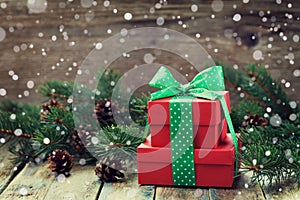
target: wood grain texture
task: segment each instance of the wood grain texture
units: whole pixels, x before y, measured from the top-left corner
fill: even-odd
[[[235,184],[236,184],[233,188],[225,189],[220,189],[210,188],[209,191],[210,199],[213,200],[225,200],[229,199],[242,200],[263,200],[265,199],[263,193],[263,192],[259,186],[245,187],[245,186],[249,181],[249,174],[246,174],[239,177]]]
[[[155,10],[156,1],[119,0],[110,2],[110,7],[104,7],[102,1],[98,1],[98,4],[87,8],[82,6],[79,1],[66,2],[54,1],[48,1],[46,11],[37,14],[29,13],[26,0],[19,1],[15,0],[8,1],[0,0],[0,2],[6,2],[6,8],[0,8],[0,26],[7,32],[4,40],[0,42],[0,88],[4,88],[8,91],[6,98],[17,99],[23,101],[39,103],[41,99],[35,89],[46,80],[53,78],[70,81],[74,79],[79,65],[94,47],[96,43],[109,38],[124,28],[128,29],[146,27],[162,27],[172,29],[187,35],[199,42],[212,57],[216,61],[242,68],[249,63],[266,65],[274,78],[291,82],[291,86],[285,89],[292,99],[299,100],[300,94],[297,90],[300,86],[299,77],[294,77],[293,72],[299,68],[300,56],[300,46],[293,40],[294,36],[299,36],[300,24],[300,4],[291,1],[292,6],[288,7],[289,2],[283,1],[278,5],[275,0],[250,1],[246,4],[241,1],[227,0],[223,1],[223,9],[219,12],[212,10],[212,0],[190,1],[173,0]],[[182,59],[164,52],[158,55],[152,50],[133,53],[129,59],[122,56],[109,67],[119,70],[123,73],[137,65],[145,63],[143,57],[145,53],[150,53],[156,56],[155,62],[171,66],[176,69],[183,67],[182,74],[189,73],[191,79],[196,72],[191,72],[188,64]],[[8,73],[12,69],[19,77],[19,81],[14,81]],[[29,90],[25,84],[32,79],[35,83],[35,88]],[[123,16],[127,11],[133,14],[132,20],[126,21]],[[257,50],[262,53],[261,59],[255,60],[252,54]],[[163,17],[165,22],[163,26],[158,26],[155,20],[159,17]],[[198,12],[191,12],[191,4],[198,4]],[[231,19],[237,13],[241,15],[241,20],[236,22]],[[24,97],[24,90],[30,91],[30,97]],[[113,13],[113,9],[117,9],[118,13]],[[56,40],[52,41],[52,36],[56,36]],[[255,35],[254,41],[250,38]],[[195,37],[198,32],[200,37]],[[78,66],[73,66],[74,62]],[[22,94],[22,98],[17,97]],[[106,32],[110,29],[111,33]],[[0,100],[4,98],[0,96]]]
[[[1,195],[1,199],[24,199],[29,200],[44,199],[51,185],[54,180],[54,176],[51,175],[51,171],[48,169],[48,165],[46,164],[38,166],[33,166],[29,164],[27,164],[23,170],[15,177],[9,185],[3,192]]]
[[[105,183],[101,191],[100,195],[99,200],[114,200],[118,199],[127,200],[133,200],[131,199],[138,200],[152,200],[154,196],[154,186],[142,186],[138,185],[137,179],[137,175],[135,174],[128,174],[128,178],[123,182],[117,183]]]
[[[60,180],[56,178],[49,189],[44,199],[47,200],[59,199],[80,200],[95,200],[99,189],[100,189],[101,184],[94,172],[94,166],[74,166],[71,171],[71,176],[64,179],[60,179]]]
[[[187,188],[167,187],[156,187],[156,194],[155,199],[158,200],[179,200],[186,199],[191,200],[209,200],[209,190],[207,189],[200,189],[202,188],[195,189]]]
[[[0,195],[14,176],[15,175],[15,171],[17,171],[17,168],[18,164],[16,165],[13,164],[12,160],[14,157],[14,155],[8,151],[8,149],[10,145],[10,143],[6,143],[0,147]]]
[[[300,190],[297,184],[292,184],[288,181],[279,186],[267,187],[263,188],[267,200],[299,200],[300,198]]]

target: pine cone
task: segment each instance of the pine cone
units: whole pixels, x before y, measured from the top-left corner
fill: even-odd
[[[113,118],[112,108],[112,104],[110,99],[103,100],[101,99],[96,103],[95,107],[94,112],[96,115],[98,121],[100,125],[100,126],[104,126],[111,125],[115,124],[115,122]]]
[[[57,100],[52,99],[48,102],[50,103],[46,103],[42,105],[42,109],[40,114],[41,116],[41,120],[45,120],[47,114],[51,112],[51,109],[52,107],[65,108],[64,104],[60,104]]]
[[[265,118],[259,117],[259,115],[257,114],[253,114],[255,115],[248,115],[246,119],[242,122],[242,127],[245,128],[248,126],[263,126],[267,125],[268,122],[267,121]]]
[[[97,134],[96,129],[93,129],[91,124],[87,124],[85,125],[80,125],[78,129],[77,130],[78,136],[83,142],[84,140],[85,145],[87,146],[91,145],[91,138]]]
[[[101,181],[108,182],[115,182],[123,179],[124,178],[124,174],[119,170],[125,170],[125,168],[123,167],[121,162],[120,159],[114,160],[116,159],[110,158],[106,158],[108,159],[105,159],[101,162],[97,164],[95,169],[95,173],[99,178]]]
[[[83,155],[87,151],[84,145],[84,144],[79,136],[78,131],[76,130],[74,130],[72,134],[70,143],[72,147],[73,150],[79,155]]]
[[[72,156],[66,151],[64,151],[57,149],[53,151],[51,156],[47,158],[50,163],[49,169],[50,168],[52,172],[56,172],[58,174],[64,174],[68,177],[69,173],[73,166],[73,156]]]

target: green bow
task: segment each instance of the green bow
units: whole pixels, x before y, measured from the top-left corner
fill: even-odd
[[[236,160],[235,161],[235,175],[237,175],[238,169],[238,157],[239,153],[238,148],[238,144],[236,136],[230,116],[224,96],[218,93],[218,91],[225,90],[224,79],[223,71],[221,66],[214,66],[204,70],[196,75],[193,80],[189,83],[184,85],[180,83],[174,78],[169,70],[165,67],[161,67],[149,83],[150,86],[162,89],[158,91],[151,94],[151,100],[154,100],[168,97],[177,96],[190,96],[199,98],[203,98],[211,100],[219,99],[221,103],[222,108],[233,140],[235,151]]]
[[[151,94],[151,100],[159,99],[172,96],[183,95],[183,94],[195,97],[208,99],[213,100],[221,96],[214,91],[220,91],[225,90],[223,71],[221,66],[216,66],[207,69],[197,74],[191,82],[187,84],[183,85],[176,80],[174,78],[171,73],[167,68],[163,67],[160,68],[152,79],[148,84],[153,87],[160,88],[161,90]]]

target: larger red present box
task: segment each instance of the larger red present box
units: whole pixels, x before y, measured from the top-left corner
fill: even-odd
[[[192,103],[193,126],[194,138],[194,148],[205,148],[209,149],[218,147],[219,142],[225,140],[227,131],[227,124],[219,100],[210,100],[198,98],[195,98]],[[148,102],[148,121],[150,126],[151,140],[153,147],[170,147],[170,122],[169,103],[171,98],[162,98],[164,99],[153,100]],[[219,94],[223,95],[226,101],[229,112],[230,110],[230,100],[228,91],[218,91]]]
[[[214,149],[194,149],[195,176],[196,178],[196,186],[215,187],[231,187],[233,183],[234,179],[234,175],[235,153],[233,142],[230,134],[229,133],[225,140],[220,144],[218,148]],[[151,146],[151,140],[149,136],[148,139],[137,148],[138,174],[138,183],[141,184],[168,185],[173,185],[172,173],[171,154],[171,149],[167,148],[155,147]]]

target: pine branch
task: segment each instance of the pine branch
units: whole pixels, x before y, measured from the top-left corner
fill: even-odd
[[[74,122],[73,120],[73,116],[72,112],[67,110],[67,109],[59,107],[52,107],[51,106],[50,111],[44,118],[42,122],[41,122],[43,126],[56,127],[64,127],[64,129],[72,132],[75,128]]]
[[[36,155],[44,154],[46,155],[50,155],[52,151],[56,149],[67,150],[70,152],[71,147],[69,143],[73,132],[75,129],[72,112],[64,108],[60,107],[50,107],[50,112],[44,117],[40,128],[34,132],[34,136],[33,141],[41,147],[35,151]]]
[[[290,114],[298,112],[298,108],[292,109],[289,105],[289,100],[279,84],[274,80],[263,66],[249,65],[244,69],[247,71],[236,70],[230,67],[224,65],[223,69],[225,78],[226,85],[230,87],[236,91],[239,87],[239,92],[243,92],[246,98],[253,100],[257,102],[265,107],[271,107],[273,114],[280,114],[283,119],[287,119],[290,115]]]
[[[97,89],[95,93],[95,100],[97,101],[100,99],[109,99],[112,97],[112,93],[114,88],[121,76],[119,72],[111,70],[105,70],[103,73],[99,72],[96,77],[97,81],[98,79],[98,84]],[[101,76],[99,75],[102,74]]]
[[[96,154],[97,158],[102,158],[114,156],[115,158],[128,159],[135,159],[135,155],[137,146],[141,144],[145,139],[144,132],[137,127],[131,126],[110,126],[112,127],[107,127],[103,129],[96,136],[99,140],[99,142],[91,147]]]
[[[16,134],[10,130],[8,130],[0,129],[0,133],[12,136],[16,136]],[[22,134],[18,135],[18,137],[26,138],[30,138],[34,137],[30,134],[24,133],[20,133]]]
[[[24,134],[23,136],[28,138],[39,126],[39,121],[36,119],[26,115],[21,114],[17,114],[6,112],[0,111],[0,126],[1,132],[5,134],[12,135],[14,134],[15,136]]]
[[[60,128],[58,128],[50,126],[43,126],[41,129],[34,132],[34,136],[33,140],[38,147],[35,151],[35,155],[37,156],[38,155],[43,154],[47,156],[51,154],[53,150],[57,149],[66,150],[70,150],[70,146],[68,145],[67,141],[70,137],[70,134],[65,127],[61,126],[56,126]]]
[[[16,164],[21,162],[24,163],[31,161],[35,158],[34,149],[32,145],[32,139],[27,139],[19,138],[17,143],[13,143],[9,148],[9,151],[15,155],[12,159],[13,163],[15,163]]]
[[[253,127],[241,130],[241,140],[243,144],[242,153],[241,152],[242,171],[252,171],[253,175],[251,179],[253,183],[258,182],[262,185],[270,185],[277,184],[284,180],[294,177],[296,180],[300,178],[298,170],[300,167],[298,151],[299,153],[299,147],[298,143],[299,139],[299,127],[297,131],[295,125],[285,121],[283,126],[279,128],[269,126],[263,127]],[[289,134],[288,129],[295,134]]]
[[[48,98],[49,99],[56,99],[64,101],[66,100],[72,95],[73,91],[73,83],[64,82],[64,81],[53,80],[49,80],[39,87],[39,91],[43,96]]]
[[[131,118],[137,123],[142,126],[145,126],[147,122],[148,114],[147,116],[148,111],[147,108],[148,102],[150,99],[150,93],[144,94],[146,93],[143,93],[139,96],[133,96],[133,97],[130,102],[129,111],[131,115]]]
[[[0,111],[8,112],[10,113],[26,115],[30,117],[31,118],[38,120],[39,118],[40,107],[32,104],[30,104],[14,101],[9,100],[5,100],[0,103]]]
[[[232,84],[232,83],[225,79],[224,81],[227,89],[230,88],[230,90],[236,92],[237,94],[237,88],[239,88],[239,86],[237,85]],[[259,99],[252,96],[246,91],[242,91],[245,96],[243,97],[246,99],[254,101],[258,103],[261,103]]]
[[[286,94],[282,89],[281,85],[274,80],[266,70],[263,66],[257,66],[252,64],[252,65],[247,65],[246,70],[248,74],[253,81],[255,83],[262,89],[261,93],[264,93],[264,96],[267,96],[267,98],[262,98],[262,99],[265,103],[267,106],[271,106],[273,113],[277,113],[281,114],[284,118],[287,118],[291,113],[298,112],[298,110],[296,109],[292,109],[289,105],[290,100],[288,99]]]
[[[264,107],[263,107],[258,103],[256,101],[245,99],[243,99],[236,105],[231,109],[232,111],[231,115],[233,123],[234,126],[236,130],[238,130],[246,116],[256,114],[260,116],[263,116],[264,112]]]

